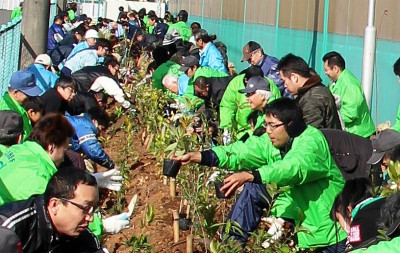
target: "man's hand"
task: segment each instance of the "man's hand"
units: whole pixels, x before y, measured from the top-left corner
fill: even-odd
[[[93,173],[93,176],[96,178],[97,182],[99,188],[106,188],[115,191],[117,191],[121,190],[123,177],[120,175],[120,171],[116,169],[114,169],[104,172],[97,173]]]
[[[241,186],[245,183],[248,182],[252,182],[254,178],[252,174],[248,172],[245,171],[241,172],[235,173],[225,179],[223,187],[221,187],[221,191],[225,191],[225,197],[227,197],[231,195],[233,193]]]
[[[198,152],[193,152],[187,153],[181,156],[172,157],[171,160],[179,162],[183,165],[185,165],[191,163],[200,163],[201,161],[201,153],[197,151]]]

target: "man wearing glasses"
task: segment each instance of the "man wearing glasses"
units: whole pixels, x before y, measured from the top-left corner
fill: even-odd
[[[0,252],[104,252],[97,238],[92,234],[88,228],[89,223],[93,221],[93,214],[98,202],[98,191],[96,179],[89,173],[85,171],[70,167],[58,170],[50,180],[43,195],[35,195],[26,200],[11,203],[0,207]]]
[[[344,250],[344,241],[347,236],[342,230],[336,231],[335,223],[329,219],[330,212],[334,199],[344,186],[344,180],[330,153],[329,147],[322,133],[315,128],[306,124],[303,118],[301,109],[295,101],[287,98],[280,98],[267,105],[264,111],[266,116],[264,124],[267,133],[259,137],[252,136],[244,143],[238,142],[226,147],[221,146],[201,152],[192,152],[174,159],[184,164],[193,162],[212,167],[215,166],[227,168],[234,171],[242,171],[233,174],[224,180],[224,186],[220,189],[225,191],[225,196],[229,196],[245,183],[244,189],[238,198],[229,215],[228,219],[239,225],[240,231],[236,230],[227,231],[233,240],[245,243],[252,232],[258,227],[264,208],[269,209],[271,199],[264,184],[276,183],[278,187],[289,187],[277,196],[272,208],[272,214],[276,217],[281,217],[293,220],[297,227],[301,224],[311,233],[301,232],[297,233],[299,248],[316,248],[322,252],[329,252],[337,246],[338,252]]]

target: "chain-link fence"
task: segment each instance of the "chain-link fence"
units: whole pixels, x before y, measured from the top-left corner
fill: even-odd
[[[21,17],[14,19],[6,25],[2,25],[0,29],[0,78],[1,82],[0,87],[0,94],[2,95],[7,90],[7,86],[13,72],[17,71],[19,66],[20,52],[21,28]]]

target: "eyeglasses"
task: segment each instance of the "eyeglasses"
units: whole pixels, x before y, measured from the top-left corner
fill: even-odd
[[[76,93],[75,89],[71,88],[72,87],[67,87],[67,88],[70,92],[72,94],[76,94]]]
[[[285,125],[285,123],[275,124],[265,123],[264,121],[263,126],[266,130],[267,129],[269,128],[270,130],[274,130],[279,127],[283,125]]]
[[[94,206],[84,206],[69,200],[65,198],[58,198],[61,200],[68,202],[84,211],[84,214],[89,214],[87,215],[93,214],[94,210],[98,208]]]

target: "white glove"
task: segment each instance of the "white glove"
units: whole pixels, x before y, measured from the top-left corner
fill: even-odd
[[[271,224],[271,226],[267,232],[271,237],[273,240],[279,240],[283,234],[283,226],[285,222],[282,218],[276,218],[268,217],[267,220],[267,222]]]
[[[130,222],[129,220],[126,212],[120,214],[112,216],[102,220],[103,224],[104,231],[107,233],[115,234],[120,232],[121,230],[125,228],[129,228],[129,224]]]
[[[223,133],[223,143],[224,145],[228,145],[231,141],[231,135],[230,133],[226,128]]]
[[[212,173],[208,179],[206,183],[206,187],[212,182],[214,182],[216,178],[220,175],[220,171],[216,171]]]
[[[117,191],[121,190],[123,177],[120,175],[120,171],[116,169],[114,169],[104,172],[97,173],[93,173],[93,176],[96,178],[97,182],[99,188],[106,188],[110,190]]]
[[[121,105],[122,105],[122,107],[126,109],[130,108],[131,104],[129,101],[125,100],[124,100]]]

